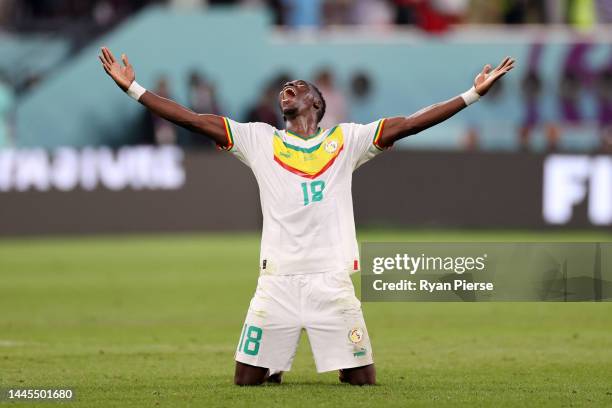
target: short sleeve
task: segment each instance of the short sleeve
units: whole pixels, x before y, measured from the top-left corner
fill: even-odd
[[[271,136],[274,132],[274,128],[268,124],[255,122],[241,123],[234,121],[226,117],[223,117],[227,141],[226,146],[217,146],[222,150],[230,152],[248,166],[251,167],[256,160],[259,153],[262,140],[267,135]]]
[[[345,132],[347,135],[347,146],[353,168],[353,171],[385,150],[379,143],[380,139],[385,123],[385,119],[381,119],[368,124],[345,124]]]

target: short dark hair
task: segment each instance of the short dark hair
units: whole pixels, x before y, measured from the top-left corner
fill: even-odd
[[[312,83],[308,84],[314,89],[318,96],[321,102],[321,107],[318,113],[318,116],[317,121],[320,122],[324,116],[324,115],[326,111],[326,102],[321,92],[317,87],[317,86]]]

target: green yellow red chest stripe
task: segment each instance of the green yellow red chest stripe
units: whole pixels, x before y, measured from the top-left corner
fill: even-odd
[[[285,169],[302,177],[309,178],[315,178],[325,172],[333,163],[343,149],[344,145],[344,139],[341,127],[337,126],[329,131],[327,135],[319,143],[309,147],[303,147],[292,144],[289,138],[285,141],[276,131],[273,140],[273,146],[274,160]]]

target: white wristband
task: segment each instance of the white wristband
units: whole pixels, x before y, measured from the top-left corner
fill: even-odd
[[[131,84],[127,91],[126,91],[129,96],[137,101],[139,100],[142,95],[146,92],[146,89],[140,85],[134,80]]]
[[[464,101],[467,106],[468,106],[476,102],[480,99],[480,95],[476,92],[475,87],[470,88],[467,92],[465,92],[460,95],[461,97]]]

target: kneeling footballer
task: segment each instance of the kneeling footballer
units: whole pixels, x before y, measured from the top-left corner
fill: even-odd
[[[258,385],[267,381],[280,383],[282,373],[290,370],[302,329],[308,334],[318,373],[338,370],[341,381],[356,385],[374,384],[376,380],[372,349],[360,302],[355,295],[350,274],[359,270],[359,258],[354,221],[351,188],[353,171],[389,148],[399,139],[418,133],[451,117],[487,93],[492,84],[514,67],[514,59],[507,57],[494,70],[488,65],[476,76],[473,87],[457,97],[428,107],[407,117],[384,118],[368,124],[342,123],[328,129],[320,129],[319,124],[325,113],[326,103],[323,94],[312,84],[301,79],[285,83],[277,98],[285,121],[285,130],[263,123],[239,123],[228,118],[209,114],[199,114],[146,90],[136,82],[133,68],[124,54],[120,64],[108,48],[103,47],[99,57],[105,70],[121,89],[157,115],[187,129],[210,138],[222,149],[235,156],[253,171],[259,187],[263,221],[258,283],[243,325],[235,354],[236,366],[234,382],[239,385]]]

